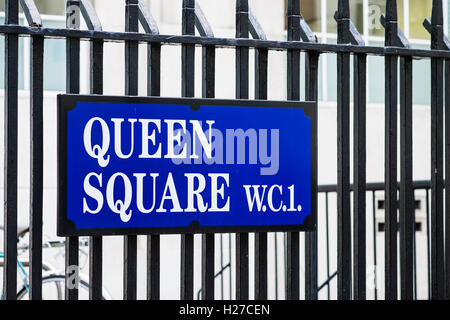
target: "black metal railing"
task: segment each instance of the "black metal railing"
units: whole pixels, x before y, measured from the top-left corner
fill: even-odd
[[[195,51],[202,47],[202,97],[215,97],[215,53],[222,48],[234,48],[236,56],[236,98],[249,99],[249,52],[255,53],[255,99],[267,99],[269,50],[286,51],[287,100],[318,100],[318,68],[321,55],[328,53],[337,54],[337,185],[328,191],[324,186],[320,192],[335,192],[337,199],[337,299],[367,299],[367,257],[365,244],[367,240],[366,191],[385,190],[384,242],[384,298],[389,299],[417,299],[415,273],[414,190],[418,186],[412,182],[413,157],[412,152],[412,58],[431,59],[431,183],[424,186],[429,203],[427,230],[430,299],[450,298],[450,192],[444,194],[444,188],[450,188],[450,143],[443,144],[450,139],[450,45],[443,31],[443,13],[442,0],[433,0],[432,20],[425,20],[424,26],[431,34],[430,49],[412,49],[398,27],[396,0],[386,0],[386,14],[382,21],[386,30],[384,47],[366,45],[350,20],[349,0],[339,0],[336,16],[338,44],[319,43],[301,16],[299,0],[289,0],[287,11],[287,41],[268,40],[246,0],[236,0],[236,38],[220,38],[215,36],[199,6],[194,0],[183,0],[182,8],[181,35],[162,35],[142,0],[125,0],[125,32],[105,32],[89,0],[67,0],[67,26],[61,29],[47,28],[42,22],[33,0],[6,0],[5,24],[0,25],[0,33],[5,37],[4,164],[4,295],[6,299],[16,299],[17,292],[18,144],[18,85],[19,37],[31,37],[30,88],[31,141],[30,228],[30,299],[42,299],[42,225],[44,148],[43,131],[43,62],[45,41],[50,38],[61,38],[66,40],[66,75],[67,93],[79,93],[80,85],[80,58],[80,41],[90,41],[90,93],[103,94],[103,47],[105,42],[120,42],[125,44],[125,94],[138,95],[138,44],[147,44],[147,95],[157,96],[161,95],[161,47],[167,45],[181,45],[182,73],[181,96],[194,97]],[[367,55],[383,56],[385,60],[385,182],[373,189],[366,182],[366,107]],[[318,277],[318,232],[305,233],[304,247],[300,248],[300,234],[295,231],[286,234],[286,299],[300,299],[301,279],[305,279],[305,299],[318,299]],[[236,236],[235,277],[234,291],[236,299],[247,299],[249,295],[249,235],[239,232]],[[137,299],[137,236],[126,236],[124,242],[123,279],[125,299]],[[188,234],[181,236],[181,299],[194,299],[194,237]],[[159,235],[147,235],[147,299],[160,299],[160,244]],[[257,233],[255,239],[255,298],[267,299],[267,233]],[[202,299],[214,299],[214,235],[206,234],[202,236]],[[93,237],[90,242],[90,299],[101,298],[103,245],[101,237]],[[66,243],[66,267],[78,265],[78,238],[67,238]],[[353,72],[353,147],[350,141],[350,94],[351,90],[350,64],[353,56]],[[66,299],[78,299],[78,289],[66,286]],[[353,148],[353,206],[351,202],[350,152]],[[29,26],[19,26],[19,1]],[[397,212],[399,208],[400,247],[397,246]],[[327,279],[333,276],[327,251]],[[317,194],[313,194],[312,210],[318,210]],[[80,16],[85,20],[88,30],[80,30]],[[301,53],[306,57],[304,73],[300,64]],[[301,95],[301,74],[305,80],[305,93]],[[397,163],[400,157],[400,177],[397,177]],[[327,285],[327,298],[331,295],[330,280]],[[139,22],[146,33],[138,33]],[[400,134],[400,156],[396,153]],[[374,239],[375,261],[378,247]],[[304,269],[299,267],[304,253]],[[330,242],[327,224],[326,242]],[[313,182],[317,183],[317,176],[312,176]]]
[[[431,273],[431,254],[430,250],[431,242],[430,227],[432,222],[430,219],[430,203],[431,181],[414,181],[411,186],[413,191],[412,210],[415,211],[424,209],[424,219],[415,220],[418,215],[412,213],[413,223],[412,259],[410,267],[412,271],[411,284],[412,295],[411,299],[430,299],[432,290],[430,281]],[[373,286],[371,299],[378,300],[380,297],[380,291],[383,291],[386,299],[386,288],[380,288],[377,270],[379,263],[379,255],[383,253],[377,245],[377,234],[386,231],[386,222],[383,216],[382,222],[376,221],[380,218],[377,212],[384,212],[386,208],[385,187],[385,183],[367,183],[365,186],[365,198],[370,197],[370,206],[368,206],[364,215],[367,219],[366,228],[371,228],[372,239],[368,239],[364,244],[365,248],[371,248],[373,272],[369,269],[366,261],[364,268],[364,276],[371,274]],[[325,225],[319,227],[319,233],[326,249],[326,257],[325,261],[326,267],[323,272],[325,280],[318,287],[318,291],[326,290],[326,296],[321,296],[328,299],[332,298],[331,291],[331,287],[332,281],[338,276],[338,270],[331,273],[330,256],[333,252],[329,238],[330,231],[329,224],[333,224],[330,214],[330,196],[337,194],[337,185],[319,185],[318,190],[321,197],[323,209],[319,211],[319,215],[324,215]],[[425,232],[425,248],[426,263],[420,262],[418,267],[417,259],[418,251],[421,251],[416,247],[417,232]],[[400,231],[402,227],[401,222],[400,210],[397,210],[397,219],[395,227],[395,234],[396,242],[401,242]],[[418,270],[426,274],[426,280],[419,283],[417,277]],[[426,295],[418,296],[418,289],[426,288]],[[356,189],[350,184],[350,190],[353,194]],[[401,189],[401,184],[397,183],[397,191]],[[397,196],[397,206],[399,202],[399,198]],[[418,199],[423,196],[423,201]]]
[[[430,234],[430,199],[431,181],[414,181],[412,188],[415,195],[413,205],[415,211],[423,211],[424,217],[419,213],[415,216],[414,222],[413,258],[411,265],[413,276],[412,283],[413,299],[431,298],[430,277],[431,273]],[[369,267],[367,260],[363,271],[365,276],[369,275],[373,278],[365,283],[372,282],[372,286],[369,299],[377,300],[384,296],[384,288],[379,286],[378,271],[380,266],[378,257],[383,253],[377,245],[377,235],[383,234],[385,227],[384,219],[378,215],[385,210],[384,183],[368,183],[365,187],[365,198],[369,198],[370,205],[366,208],[365,217],[367,230],[371,230],[372,237],[365,242],[364,246],[369,254],[373,269]],[[336,252],[330,241],[330,233],[334,233],[329,225],[336,225],[337,216],[330,214],[330,198],[336,198],[337,185],[319,185],[318,189],[319,195],[319,220],[326,222],[318,228],[317,232],[319,239],[319,245],[326,249],[322,252],[324,261],[322,269],[318,271],[318,278],[324,279],[317,287],[318,298],[329,300],[338,297],[332,294],[338,272],[332,269],[331,261]],[[221,246],[219,250],[220,262],[221,267],[214,276],[219,282],[218,289],[220,293],[218,299],[232,299],[231,292],[232,292],[231,283],[224,283],[227,278],[231,279],[233,263],[229,260],[224,261],[225,255],[232,250],[230,242],[227,247]],[[278,261],[284,259],[284,254],[288,249],[286,239],[280,251],[275,244],[280,234],[274,234],[273,254],[275,258],[270,261],[273,265],[274,274],[273,276],[274,298],[278,300],[278,280],[283,274],[277,269]],[[425,251],[416,247],[417,232],[424,233]],[[399,235],[400,225],[399,215],[397,212],[397,241],[401,240]],[[425,257],[426,263],[417,263],[418,253]],[[196,299],[201,300],[203,288],[197,290]],[[417,273],[425,274],[424,281],[418,281]],[[306,275],[301,275],[300,281],[306,281]],[[225,235],[219,234],[222,244]],[[354,186],[350,185],[351,193],[355,192]],[[285,288],[287,280],[280,285]],[[418,290],[424,292],[418,296]],[[399,182],[396,190],[400,189]],[[225,297],[224,292],[230,294]]]

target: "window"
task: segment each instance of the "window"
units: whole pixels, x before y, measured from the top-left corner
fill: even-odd
[[[40,14],[51,15],[62,15],[65,13],[65,9],[66,1],[64,0],[35,0],[35,2],[36,6],[40,13]],[[1,0],[0,3],[0,11],[5,11],[5,0]],[[19,12],[22,13],[23,11],[21,6],[19,4]]]
[[[44,47],[44,89],[52,91],[61,91],[65,90],[65,73],[60,70],[65,70],[65,41],[62,39],[46,39]],[[35,0],[35,3],[41,15],[44,27],[51,28],[65,28],[65,10],[66,0]],[[29,67],[30,63],[30,38],[26,37],[19,37],[19,89],[24,90],[28,90],[30,81]],[[4,37],[0,36],[0,68],[4,63]],[[0,23],[4,23],[5,17],[5,0],[0,0]],[[27,21],[19,4],[19,25],[27,25]],[[4,88],[4,74],[0,72],[0,88]]]
[[[320,1],[310,0],[302,0],[300,3],[302,16],[308,24],[312,31],[316,32],[320,32],[321,27],[320,20],[321,9],[321,5]]]
[[[386,12],[386,0],[350,0],[350,19],[364,39],[366,44],[372,46],[384,46],[385,29],[380,22],[380,16]],[[427,49],[430,45],[430,36],[422,25],[424,18],[431,17],[432,0],[397,0],[397,7],[398,25],[409,40],[412,47],[420,49]],[[305,20],[318,37],[320,42],[327,43],[337,43],[337,24],[334,17],[338,4],[338,0],[301,0],[301,13]],[[369,90],[367,97],[369,103],[384,103],[384,58],[370,56],[368,60],[367,73]],[[336,101],[336,57],[332,54],[325,54],[321,60],[320,68],[321,82],[319,89],[321,93],[321,99],[327,101]],[[429,105],[430,101],[429,92],[430,81],[427,66],[428,60],[415,60],[413,66],[414,88],[413,104]],[[448,27],[448,17],[450,13],[450,0],[444,0],[443,4],[444,8],[444,25],[446,32]],[[288,1],[284,1],[287,10]]]
[[[386,0],[368,0],[368,14],[367,23],[368,27],[369,35],[372,36],[384,37],[384,29],[380,22],[380,16],[386,12]],[[398,24],[401,30],[405,31],[404,24],[404,0],[397,0],[397,12]]]
[[[386,0],[352,0],[350,3],[350,12],[352,22],[361,34],[366,37],[371,37],[371,40],[383,40],[384,36],[384,29],[380,22],[380,16],[386,12]],[[429,40],[429,34],[423,27],[422,23],[424,18],[431,17],[432,4],[432,0],[397,0],[398,16],[398,22],[399,26],[412,43],[416,40]],[[337,10],[338,1],[320,0],[301,0],[301,12],[303,17],[313,31],[324,37],[336,38],[337,26],[334,15]],[[448,2],[444,0],[444,13],[449,9]],[[447,14],[444,14],[445,25],[447,26]],[[285,6],[287,11],[288,0],[285,0]]]
[[[429,33],[423,28],[422,24],[424,17],[431,17],[432,5],[432,0],[409,0],[409,28],[410,38],[415,39],[429,39],[430,37]]]

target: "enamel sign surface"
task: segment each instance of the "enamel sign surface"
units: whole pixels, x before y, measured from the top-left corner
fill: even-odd
[[[228,100],[179,98],[86,96],[80,95],[58,95],[58,236],[145,234],[162,233],[246,232],[267,231],[306,231],[315,229],[316,143],[316,104],[306,102],[286,102],[250,100]]]

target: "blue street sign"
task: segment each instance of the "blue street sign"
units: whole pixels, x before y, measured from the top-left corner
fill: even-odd
[[[156,98],[152,97],[117,97],[70,95],[58,95],[58,236],[124,234],[275,231],[315,230],[316,156],[316,108],[315,103],[235,100]]]

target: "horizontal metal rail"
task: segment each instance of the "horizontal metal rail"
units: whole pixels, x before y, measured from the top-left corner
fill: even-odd
[[[450,59],[450,52],[443,50],[436,50],[416,49],[396,47],[360,46],[349,44],[329,44],[309,42],[262,40],[246,38],[217,38],[203,37],[188,35],[176,35],[146,34],[134,32],[112,32],[69,29],[42,28],[13,25],[0,25],[0,33],[7,34],[14,34],[32,36],[43,36],[49,38],[78,38],[82,40],[98,39],[102,39],[107,42],[113,42],[136,41],[142,43],[158,43],[170,45],[176,45],[189,44],[197,46],[213,46],[221,48],[233,48],[237,47],[262,48],[279,51],[294,50],[308,51],[322,53],[356,53],[383,56],[391,55],[402,56],[409,56],[415,58],[439,58]]]
[[[367,183],[366,186],[366,191],[380,191],[384,190],[385,185],[384,182],[378,182],[374,183]],[[425,181],[414,181],[413,184],[413,189],[427,189],[431,188],[431,181],[427,180],[429,181],[423,180]],[[337,186],[335,185],[329,184],[331,185],[319,185],[318,187],[318,191],[319,193],[328,192],[336,192],[337,190]],[[353,185],[350,185],[350,190],[354,189]],[[400,183],[398,183],[398,188],[400,188]]]

